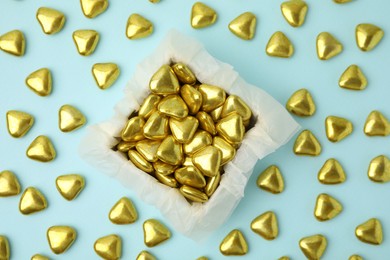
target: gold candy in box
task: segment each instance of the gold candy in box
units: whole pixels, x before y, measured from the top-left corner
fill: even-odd
[[[155,206],[176,230],[195,240],[204,239],[227,220],[244,195],[245,187],[257,161],[268,155],[287,142],[300,128],[282,105],[258,87],[246,83],[230,65],[221,62],[209,54],[199,42],[176,31],[170,31],[155,52],[138,65],[133,77],[125,88],[124,98],[116,105],[114,116],[108,121],[89,127],[80,145],[80,154],[83,159],[106,174],[114,178],[133,191],[144,201]]]

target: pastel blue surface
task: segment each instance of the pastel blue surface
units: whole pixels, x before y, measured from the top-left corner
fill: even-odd
[[[205,2],[218,11],[218,20],[213,26],[199,30],[192,29],[189,22],[191,7],[195,1],[165,0],[153,5],[148,0],[130,1],[111,1],[106,12],[94,19],[88,19],[83,15],[78,1],[60,0],[56,1],[2,0],[0,4],[0,34],[16,29],[24,31],[27,42],[26,55],[20,59],[0,51],[0,141],[0,170],[13,170],[19,178],[23,189],[34,185],[48,198],[48,209],[25,217],[17,210],[20,197],[0,198],[0,233],[9,238],[13,260],[29,259],[34,253],[41,253],[55,259],[99,259],[92,247],[97,238],[114,233],[123,237],[123,259],[135,259],[138,253],[146,248],[143,242],[142,222],[150,217],[166,222],[157,210],[137,199],[135,195],[115,181],[93,169],[78,157],[77,146],[87,127],[65,135],[58,128],[58,109],[64,104],[76,105],[87,117],[89,126],[111,117],[113,106],[121,99],[124,86],[134,71],[135,65],[152,52],[169,29],[175,28],[202,41],[210,53],[219,59],[232,65],[246,81],[264,89],[283,104],[295,90],[305,87],[311,91],[317,106],[317,112],[313,117],[296,120],[305,128],[312,130],[322,144],[323,152],[319,157],[296,157],[292,151],[293,140],[276,152],[258,163],[246,189],[245,196],[230,219],[204,243],[198,244],[172,230],[173,236],[168,242],[148,250],[160,259],[194,259],[203,255],[213,259],[225,259],[219,251],[219,244],[227,233],[236,228],[242,230],[249,244],[249,253],[240,259],[276,259],[284,255],[297,259],[305,259],[297,243],[303,237],[319,233],[327,237],[328,245],[323,260],[345,259],[356,253],[367,259],[390,259],[390,184],[375,184],[368,179],[367,170],[370,160],[381,153],[390,156],[390,137],[369,138],[362,133],[365,119],[372,110],[380,110],[390,119],[390,88],[389,73],[390,63],[389,38],[387,34],[374,51],[364,53],[357,48],[354,36],[355,26],[360,23],[373,23],[383,28],[386,34],[390,33],[389,0],[357,0],[340,6],[331,1],[308,1],[309,9],[305,24],[300,28],[293,28],[287,24],[280,12],[281,0],[245,1],[230,0]],[[50,250],[45,233],[51,225],[71,225],[78,231],[77,240],[66,253],[56,256]],[[107,212],[121,196],[127,196],[133,200],[139,212],[139,220],[132,225],[120,226],[110,223]],[[53,162],[45,164],[30,160],[25,155],[26,149],[33,139],[40,134],[48,135],[53,141],[59,156]],[[65,12],[67,20],[64,29],[56,35],[48,36],[43,33],[35,17],[36,10],[42,6],[51,7]],[[26,111],[35,116],[36,122],[28,134],[21,139],[14,139],[6,131],[5,113],[12,109]],[[69,173],[79,173],[86,177],[86,187],[76,200],[69,202],[62,198],[55,188],[55,177]],[[282,194],[274,195],[256,188],[257,174],[271,164],[279,165],[284,177],[286,188]],[[354,133],[336,145],[328,141],[325,135],[324,120],[329,114],[349,118],[354,123]],[[26,87],[24,80],[32,71],[46,66],[53,72],[54,90],[48,98],[39,97]],[[252,219],[268,210],[274,211],[278,217],[280,233],[275,241],[267,241],[251,231],[249,226]],[[246,11],[252,11],[258,18],[256,37],[250,41],[244,41],[234,36],[226,27],[233,18]],[[91,74],[92,65],[98,62],[115,62],[121,67],[121,75],[111,89],[102,92],[96,85]],[[334,219],[323,223],[317,221],[313,215],[315,200],[319,193],[328,193],[341,201],[344,211]],[[379,246],[364,244],[354,236],[355,226],[373,217],[381,219],[384,231],[384,243]],[[134,41],[128,40],[125,35],[126,20],[131,13],[140,13],[155,23],[155,31],[151,37]],[[329,31],[344,44],[344,52],[329,61],[321,61],[316,57],[315,38],[322,31]],[[338,159],[346,171],[347,181],[341,185],[327,186],[317,182],[317,174],[323,163],[330,157]],[[284,32],[294,44],[295,52],[291,59],[272,58],[266,55],[265,47],[270,35],[279,30]],[[359,64],[370,83],[365,91],[358,92],[338,88],[338,80],[342,72],[351,64]],[[94,54],[88,57],[78,55],[72,39],[72,32],[78,29],[94,29],[100,33],[101,39]]]

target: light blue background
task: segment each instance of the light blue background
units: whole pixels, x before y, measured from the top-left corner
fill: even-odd
[[[149,250],[160,259],[194,259],[203,255],[213,259],[224,259],[219,250],[219,243],[229,231],[235,228],[242,230],[249,244],[249,253],[240,259],[276,259],[284,255],[297,259],[305,259],[298,246],[299,238],[320,233],[328,238],[328,246],[323,259],[346,259],[355,252],[367,259],[390,259],[390,184],[375,184],[367,179],[367,168],[371,159],[380,154],[390,155],[390,138],[367,138],[362,131],[366,117],[375,108],[390,117],[390,87],[389,74],[390,62],[389,39],[388,34],[373,52],[363,53],[356,46],[354,35],[355,25],[365,22],[375,23],[390,34],[389,1],[356,0],[350,4],[338,5],[329,0],[308,2],[309,10],[305,24],[300,28],[291,28],[280,14],[280,0],[246,1],[230,0],[205,2],[218,11],[218,19],[215,25],[201,30],[193,30],[189,24],[191,7],[194,1],[163,0],[158,4],[151,4],[147,0],[129,1],[111,1],[107,11],[93,20],[85,18],[77,0],[40,1],[24,0],[2,0],[0,4],[0,34],[16,29],[23,30],[27,40],[26,56],[19,58],[0,52],[0,141],[0,170],[13,170],[19,178],[23,189],[34,185],[47,197],[49,206],[44,211],[28,216],[19,213],[18,206],[20,196],[0,199],[0,233],[9,237],[13,260],[28,259],[35,253],[41,253],[56,259],[98,259],[93,249],[93,243],[99,237],[113,233],[120,235],[123,240],[123,259],[134,259],[140,251],[147,248],[143,243],[142,222],[149,218],[156,218],[166,222],[157,210],[137,199],[133,193],[80,160],[77,151],[79,140],[85,133],[86,127],[67,135],[58,130],[58,108],[64,104],[76,105],[87,117],[89,126],[111,117],[113,106],[121,99],[124,86],[134,71],[135,65],[152,52],[169,29],[175,28],[200,40],[215,57],[234,66],[244,79],[263,88],[283,104],[295,90],[305,87],[311,91],[317,106],[317,112],[313,117],[297,120],[303,127],[311,130],[320,140],[323,150],[319,158],[296,157],[292,152],[293,140],[275,153],[258,163],[247,187],[244,198],[230,219],[203,244],[198,244],[174,231],[171,240]],[[56,256],[51,252],[46,239],[46,229],[53,225],[69,225],[75,227],[79,235],[73,246],[64,254]],[[128,196],[134,201],[139,213],[139,220],[132,225],[118,226],[110,223],[107,216],[112,205],[122,196]],[[56,35],[48,36],[43,33],[35,17],[36,10],[41,6],[52,7],[65,12],[67,20],[64,29]],[[56,176],[68,173],[80,173],[86,177],[86,188],[74,202],[64,201],[55,188]],[[6,131],[5,112],[12,109],[26,111],[35,116],[36,122],[28,134],[21,139],[14,139]],[[273,195],[256,188],[257,174],[271,164],[278,164],[285,178],[286,188],[281,195]],[[325,191],[341,201],[345,210],[333,220],[321,224],[313,217],[313,210],[317,195]],[[45,164],[30,160],[25,155],[26,149],[33,139],[42,133],[52,139],[58,153],[55,161]],[[275,241],[267,241],[251,231],[249,225],[253,218],[268,210],[274,210],[279,220],[280,234]],[[332,144],[325,138],[324,120],[329,114],[348,118],[353,122],[355,129],[351,136],[339,143]],[[52,95],[45,98],[36,95],[26,87],[24,81],[27,75],[41,67],[49,67],[53,73],[54,87]],[[252,11],[258,18],[256,37],[251,41],[243,41],[231,34],[227,28],[229,22],[244,11]],[[354,236],[354,227],[372,217],[380,218],[384,229],[384,243],[378,247],[362,243]],[[321,31],[330,31],[344,44],[344,52],[329,61],[320,61],[315,54],[315,38]],[[114,86],[104,92],[98,89],[91,74],[92,65],[98,62],[115,62],[121,67],[121,74]],[[131,13],[140,13],[155,23],[155,31],[151,37],[135,41],[128,40],[125,35],[126,20]],[[327,158],[336,157],[346,169],[347,180],[344,184],[333,186],[322,185],[317,180],[317,173]],[[289,59],[272,58],[265,55],[265,46],[270,36],[281,29],[294,43],[295,55]],[[360,93],[339,88],[337,83],[340,75],[350,64],[359,64],[369,80],[368,88]],[[100,33],[101,39],[94,54],[88,57],[78,55],[72,39],[72,32],[78,29],[95,29]]]

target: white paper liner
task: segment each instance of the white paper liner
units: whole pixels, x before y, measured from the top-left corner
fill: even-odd
[[[271,153],[284,144],[301,128],[284,108],[281,104],[261,89],[245,82],[231,66],[216,59],[209,54],[199,42],[176,31],[171,30],[153,54],[138,65],[133,77],[125,88],[125,97],[115,106],[115,115],[108,121],[88,127],[86,136],[82,139],[79,149],[80,156],[86,161],[108,175],[115,178],[125,186],[132,190],[144,201],[155,206],[165,217],[176,230],[195,240],[203,240],[228,219],[244,195],[244,189],[256,163],[260,159]],[[140,106],[149,93],[149,81],[153,74],[163,65],[172,62],[182,62],[188,65],[200,82],[218,86],[225,89],[229,94],[235,94],[239,96],[251,107],[253,114],[257,119],[256,124],[246,134],[241,146],[238,150],[235,158],[224,167],[225,172],[222,176],[219,186],[208,202],[189,204],[179,191],[159,183],[156,179],[137,168],[122,154],[111,149],[118,141],[113,137],[118,137],[130,114]]]

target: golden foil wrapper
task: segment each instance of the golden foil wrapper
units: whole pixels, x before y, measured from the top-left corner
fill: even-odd
[[[187,166],[194,166],[194,165],[192,161],[192,157],[187,156],[187,158],[186,156],[182,164],[184,166],[182,167]]]
[[[14,173],[10,171],[6,170],[1,172],[0,173],[0,197],[5,197],[17,195],[20,193],[20,185],[18,179]]]
[[[305,117],[310,116],[314,114],[316,110],[316,107],[312,97],[310,93],[307,89],[300,89],[293,93],[287,102],[286,107],[287,110],[295,115]]]
[[[144,38],[152,34],[154,29],[153,24],[149,20],[142,16],[138,14],[133,14],[131,15],[130,15],[127,22],[126,31],[126,36],[130,39],[132,40],[137,39]]]
[[[137,257],[136,260],[157,260],[157,258],[155,258],[152,254],[147,251],[144,250],[140,252]]]
[[[62,132],[70,132],[75,130],[81,127],[86,123],[86,119],[84,115],[82,114],[80,110],[79,110],[73,106],[69,105],[63,105],[59,110],[59,127]]]
[[[255,35],[256,28],[256,24],[257,20],[255,15],[253,13],[249,12],[244,12],[230,22],[228,27],[231,32],[238,37],[244,40],[252,40]]]
[[[187,143],[191,141],[197,129],[199,124],[198,120],[194,117],[190,116],[188,116],[183,119],[177,120],[179,119],[171,118],[169,119],[169,123],[170,129],[174,138],[180,143]]]
[[[131,149],[135,147],[136,143],[137,142],[130,142],[120,141],[122,142],[118,143],[116,147],[118,151],[125,153],[126,153]]]
[[[375,48],[379,43],[382,39],[384,35],[384,31],[379,27],[375,25],[365,23],[367,24],[361,24],[357,25],[355,30],[356,40],[357,46],[363,51],[369,51]]]
[[[244,236],[240,230],[236,229],[234,229],[224,238],[220,245],[220,251],[223,255],[227,256],[234,255],[245,255],[248,251],[248,245]]]
[[[26,78],[25,82],[28,87],[35,93],[40,96],[47,96],[51,94],[52,90],[52,76],[50,70],[47,68],[42,68],[33,72]]]
[[[206,185],[206,181],[203,175],[202,174],[196,167],[192,166],[188,166],[177,169],[174,174],[175,178],[179,183],[183,185],[187,185],[196,188],[204,188]]]
[[[167,227],[157,220],[155,219],[147,219],[143,224],[144,238],[144,242],[146,246],[150,247],[154,247],[167,240],[171,237],[171,233]]]
[[[294,48],[291,42],[287,36],[283,33],[283,32],[279,31],[273,34],[269,40],[266,47],[266,51],[267,55],[275,57],[286,58],[288,58],[292,56],[294,52]]]
[[[156,111],[151,114],[149,118],[146,122],[143,128],[143,135],[149,139],[157,140],[161,140],[166,138],[168,135],[168,129],[169,131],[168,124],[169,122],[167,117],[164,116],[157,111]]]
[[[47,203],[46,199],[42,193],[37,189],[33,187],[28,187],[24,192],[21,197],[19,204],[19,209],[22,214],[26,215],[41,211],[47,208]]]
[[[158,105],[158,111],[162,114],[166,116],[173,117],[177,119],[182,119],[188,116],[188,108],[186,104],[183,100],[179,95],[168,95],[162,99]]]
[[[308,7],[305,1],[297,0],[288,0],[290,1],[283,2],[281,5],[281,10],[282,14],[287,22],[292,26],[295,27],[300,27],[304,23],[308,9]]]
[[[32,256],[31,259],[32,260],[50,260],[49,258],[40,254],[36,254]]]
[[[143,128],[145,124],[145,122],[141,117],[135,116],[137,117],[133,117],[127,121],[127,122],[121,133],[121,137],[124,141],[129,142],[139,141],[145,139],[144,133],[144,129]]]
[[[214,122],[218,122],[221,118],[223,106],[220,106],[209,113],[212,118]]]
[[[338,142],[340,141],[351,134],[353,130],[353,126],[351,122],[348,120],[344,118],[335,116],[328,116],[325,121],[326,134],[329,141],[334,142]]]
[[[332,158],[326,161],[320,170],[318,174],[318,180],[323,184],[337,184],[342,183],[346,180],[346,176],[344,170],[341,165],[336,159]]]
[[[196,29],[207,27],[215,23],[217,18],[217,14],[214,9],[209,6],[205,4],[200,2],[196,2],[192,7],[191,16],[191,26]]]
[[[93,18],[99,15],[104,12],[107,8],[109,4],[108,0],[80,0],[80,2],[83,14],[88,18]]]
[[[317,52],[318,58],[321,60],[327,60],[336,56],[343,51],[343,47],[342,45],[334,36],[327,32],[321,32],[317,37],[317,44],[316,42]]]
[[[149,83],[149,87],[152,93],[157,94],[164,95],[175,94],[179,92],[180,86],[179,82],[172,68],[168,65],[162,65],[159,69],[152,77]]]
[[[218,174],[220,165],[221,165],[222,155],[221,151],[217,148],[211,145],[210,145],[203,148],[195,153],[192,158],[193,163],[203,174],[204,175],[209,177],[213,177]]]
[[[348,260],[363,260],[363,258],[361,256],[357,255],[351,255]]]
[[[223,105],[222,107],[221,116],[223,118],[233,113],[236,113],[242,117],[243,121],[249,121],[252,115],[252,112],[248,105],[239,97],[235,95],[230,95],[226,100]],[[216,110],[214,108],[214,110],[212,112]]]
[[[333,0],[335,3],[340,4],[348,3],[352,1],[353,0]]]
[[[319,235],[315,235],[307,237],[302,238],[299,242],[299,245],[304,255],[310,260],[317,260],[321,258],[325,251],[327,246],[327,240],[323,235],[317,234]]]
[[[42,162],[49,162],[55,159],[56,155],[56,152],[52,143],[48,137],[41,135],[36,138],[33,141],[27,149],[26,154],[30,159]]]
[[[343,209],[343,208],[340,202],[333,197],[327,194],[323,193],[323,194],[318,195],[314,211],[314,215],[318,221],[325,221],[333,219],[335,217],[340,214]]]
[[[128,155],[130,160],[135,166],[143,171],[148,173],[152,173],[154,170],[152,164],[145,159],[140,153],[134,150],[129,150]]]
[[[221,136],[230,143],[234,145],[237,145],[241,143],[243,139],[245,132],[245,128],[243,122],[242,117],[236,113],[233,113],[221,119],[216,125],[216,129],[219,135]]]
[[[351,65],[344,71],[339,80],[339,86],[342,88],[353,90],[361,90],[365,89],[368,83],[368,82],[365,76],[361,70],[357,65]]]
[[[97,85],[100,89],[104,90],[112,86],[117,79],[120,73],[120,70],[117,64],[113,63],[97,63],[93,65],[92,69],[92,73],[94,78]]]
[[[390,135],[390,123],[388,120],[381,112],[374,110],[369,115],[366,120],[364,128],[364,133],[368,136],[386,136]]]
[[[56,254],[61,254],[67,251],[71,246],[76,239],[77,235],[76,230],[73,228],[69,226],[51,226],[47,231],[47,237],[51,250]]]
[[[172,174],[176,170],[177,166],[176,166],[162,162],[163,161],[157,161],[153,163],[153,166],[156,172],[162,175],[168,175]]]
[[[205,147],[209,145],[211,145],[213,140],[211,136],[208,132],[201,130],[197,132],[196,132],[193,137],[191,141],[183,145],[183,149],[185,154],[192,155],[196,152]]]
[[[121,239],[118,235],[112,234],[111,235],[105,236],[100,238],[95,241],[94,245],[94,249],[96,253],[97,254],[101,257],[106,260],[117,260],[121,258],[122,250],[122,243]]]
[[[215,86],[205,84],[201,84],[198,88],[198,90],[201,94],[202,96],[202,100],[203,100],[201,109],[206,112],[210,112],[215,109],[224,104],[226,98],[226,94],[224,90],[222,88]]]
[[[286,256],[283,256],[278,259],[279,260],[290,260],[290,257]]]
[[[157,110],[157,106],[161,99],[161,97],[157,95],[153,94],[150,94],[143,102],[143,103],[140,107],[138,112],[138,116],[143,117],[141,118],[148,119],[151,115],[151,114]]]
[[[209,177],[205,188],[204,189],[205,194],[209,197],[213,194],[219,185],[221,179],[221,175],[220,173],[216,173],[218,174],[213,177]]]
[[[79,54],[83,56],[88,56],[92,54],[94,52],[97,45],[100,37],[98,32],[93,30],[77,30],[73,32],[73,39]]]
[[[138,214],[131,200],[125,197],[122,197],[111,209],[109,213],[109,218],[112,223],[121,225],[134,223],[138,218]]]
[[[251,223],[251,227],[252,231],[263,237],[264,239],[269,240],[273,240],[277,237],[279,232],[277,219],[275,213],[271,211],[268,211],[264,213],[255,218]]]
[[[0,235],[0,259],[9,260],[11,255],[10,250],[9,242],[7,238],[7,237]]]
[[[178,165],[182,163],[183,159],[183,152],[182,145],[175,140],[173,136],[167,136],[162,142],[157,151],[157,155],[160,160],[166,163],[174,165]]]
[[[358,239],[363,242],[366,243],[374,245],[379,245],[382,243],[383,239],[383,234],[381,222],[377,219],[376,218],[372,218],[367,221],[357,226],[355,230],[355,234]]]
[[[186,198],[191,201],[196,202],[203,203],[207,201],[208,201],[208,196],[203,192],[197,189],[190,186],[184,185],[180,187],[180,193]]]
[[[216,135],[217,134],[217,130],[214,124],[214,122],[211,116],[207,113],[203,111],[201,111],[196,114],[196,118],[197,118],[199,122],[200,128],[206,131],[212,135]]]
[[[179,185],[176,179],[173,177],[169,175],[165,175],[158,172],[156,172],[155,175],[158,180],[163,184],[167,185],[169,187],[173,188],[177,188]]]
[[[202,105],[202,94],[194,87],[190,85],[186,84],[180,88],[180,94],[187,106],[190,114],[195,114],[198,112]]]
[[[31,115],[25,112],[13,110],[11,110],[6,113],[7,127],[7,129],[10,135],[13,137],[17,138],[22,137],[29,131],[32,126],[34,122],[34,117]]]
[[[375,182],[381,182],[381,183],[390,181],[390,159],[384,155],[380,155],[371,160],[368,170],[368,175],[369,179]]]
[[[160,141],[148,140],[144,140],[137,142],[136,146],[135,146],[137,151],[149,162],[155,162],[158,160],[157,153],[158,147],[159,147],[161,143]]]
[[[276,165],[271,165],[262,172],[258,177],[257,182],[257,186],[262,189],[271,193],[276,194],[283,192],[284,188],[284,181],[281,173],[279,169]]]
[[[25,49],[26,43],[25,38],[23,32],[22,32],[18,30],[15,30],[8,32],[0,36],[0,49],[5,52],[15,56],[23,56],[25,53]]]
[[[47,34],[54,34],[60,31],[63,27],[65,23],[65,15],[61,12],[57,10],[50,8],[44,7],[42,7],[37,10],[36,17],[41,26],[44,33]]]
[[[203,256],[196,259],[197,260],[209,260],[207,257]]]
[[[186,84],[192,85],[196,83],[196,78],[194,74],[190,69],[188,66],[183,63],[180,62],[173,65],[172,64],[172,68],[175,74],[181,83]]]
[[[213,139],[213,146],[217,148],[221,151],[222,156],[221,161],[221,166],[223,166],[234,158],[236,154],[236,149],[231,145],[224,139],[218,136],[215,136]]]
[[[317,156],[320,154],[322,149],[320,144],[316,137],[312,134],[310,130],[305,130],[300,133],[295,141],[294,145],[293,150],[296,155],[300,155]]]
[[[59,192],[66,200],[70,201],[75,199],[84,188],[85,186],[85,180],[83,176],[76,174],[69,174],[65,175],[57,176],[56,181],[56,187]]]

